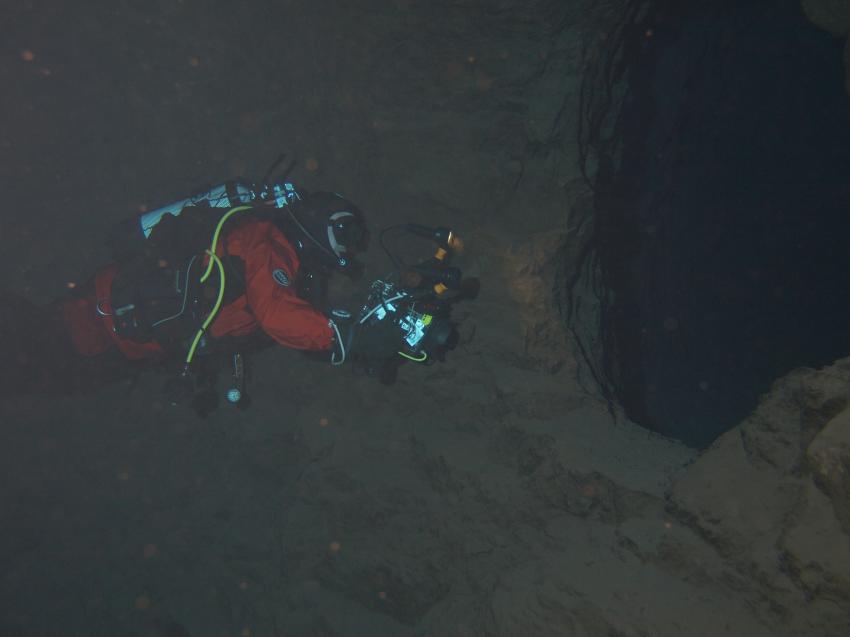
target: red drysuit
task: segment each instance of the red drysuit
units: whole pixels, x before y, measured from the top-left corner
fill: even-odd
[[[244,336],[260,328],[285,347],[308,350],[326,350],[332,347],[333,332],[328,323],[328,318],[296,295],[294,287],[300,268],[300,260],[295,250],[283,234],[272,222],[251,220],[234,228],[218,246],[217,251],[220,256],[225,248],[229,254],[242,259],[245,265],[245,293],[221,309],[208,331],[215,339],[226,335]],[[118,265],[112,264],[102,269],[95,275],[93,290],[85,297],[65,301],[61,307],[63,319],[69,329],[75,349],[82,355],[95,356],[115,346],[129,359],[155,358],[165,353],[157,342],[141,343],[122,338],[115,332],[111,314],[110,300],[112,283],[118,271]]]

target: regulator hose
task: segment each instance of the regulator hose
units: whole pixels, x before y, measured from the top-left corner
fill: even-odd
[[[220,279],[219,290],[215,305],[204,321],[202,325],[197,332],[188,351],[185,361],[186,367],[192,362],[198,345],[201,339],[216,316],[221,307],[224,296],[225,286],[225,275],[224,268],[219,257],[209,250],[206,250],[210,258],[209,264],[211,269],[213,263],[217,267]]]
[[[219,219],[212,237],[211,246],[206,252],[209,257],[206,269],[200,279],[200,283],[205,283],[209,277],[215,265],[219,274],[219,286],[217,298],[214,306],[195,335],[188,351],[185,362],[187,368],[192,362],[201,339],[219,312],[223,301],[226,283],[224,267],[216,253],[221,231],[225,223],[236,213],[254,208],[248,205],[233,207]]]

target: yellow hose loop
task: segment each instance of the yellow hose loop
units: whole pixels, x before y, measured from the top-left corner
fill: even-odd
[[[225,288],[225,274],[223,264],[217,255],[210,250],[205,251],[209,256],[211,266],[214,262],[218,270],[220,281],[218,294],[215,305],[204,321],[201,327],[197,332],[189,349],[185,362],[188,364],[192,362],[195,352],[200,341],[209,326],[213,321],[220,309],[223,301]],[[229,212],[234,212],[235,209]]]
[[[399,355],[409,360],[416,362],[424,362],[428,357],[427,353],[423,352],[421,353],[421,357],[415,357],[407,354],[403,352],[398,352]]]
[[[232,208],[220,218],[213,235],[211,246],[207,253],[216,254],[216,249],[222,227],[231,216],[238,212],[252,209],[252,206],[243,205]],[[211,258],[207,265],[207,267],[200,279],[201,283],[204,283],[211,273],[213,265],[213,261]]]

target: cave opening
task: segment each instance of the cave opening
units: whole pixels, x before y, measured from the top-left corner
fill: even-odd
[[[602,314],[605,370],[614,394],[632,421],[700,448],[745,418],[772,382],[793,368],[822,366],[850,353],[850,104],[844,89],[843,42],[808,22],[797,1],[681,3],[661,0],[628,27],[623,46],[629,89],[616,127],[622,150],[616,167],[601,165],[595,185],[595,249],[608,300]]]

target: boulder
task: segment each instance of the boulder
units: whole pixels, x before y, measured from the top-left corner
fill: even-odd
[[[670,491],[670,512],[702,537],[743,576],[749,593],[768,600],[784,618],[784,624],[799,634],[850,635],[850,505],[848,501],[850,466],[850,359],[845,359],[828,368],[795,370],[775,383],[754,413],[738,427],[728,432],[691,465]]]
[[[832,501],[836,517],[846,533],[850,533],[850,409],[843,411],[829,422],[810,444],[807,451],[807,458],[811,469],[818,483]]]

